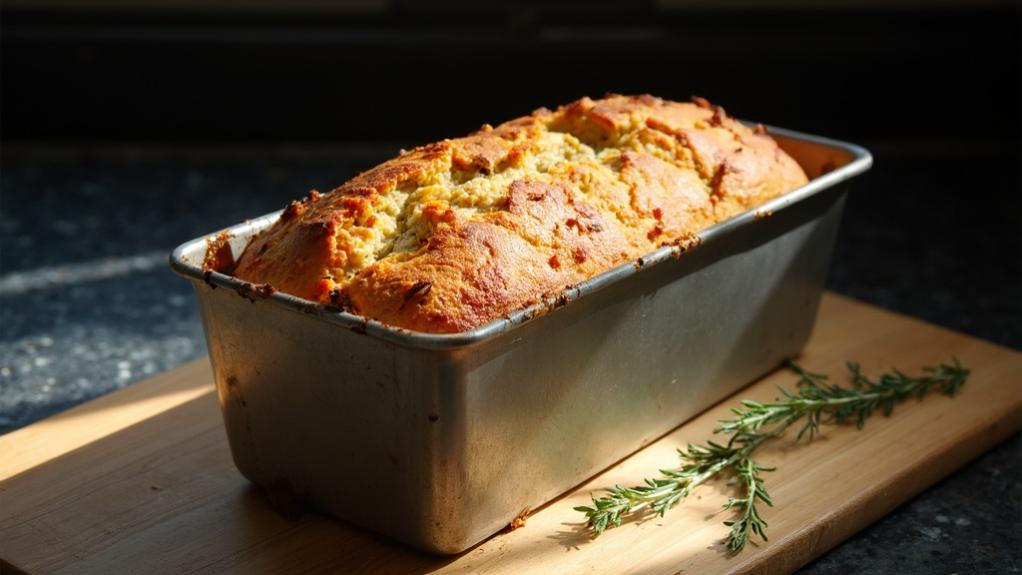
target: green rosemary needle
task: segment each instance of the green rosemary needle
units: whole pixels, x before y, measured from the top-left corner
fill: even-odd
[[[689,445],[685,450],[678,450],[683,465],[678,469],[660,471],[660,477],[646,479],[643,485],[632,487],[615,486],[603,497],[592,496],[592,505],[574,507],[586,516],[594,537],[599,536],[607,527],[620,525],[624,517],[646,511],[662,516],[698,486],[722,473],[731,473],[742,490],[742,497],[732,497],[724,505],[724,509],[736,509],[738,516],[724,524],[731,527],[726,546],[730,553],[737,553],[744,549],[751,532],[765,541],[767,524],[760,515],[757,503],[773,504],[760,473],[774,470],[756,463],[750,455],[764,442],[780,435],[795,422],[803,422],[796,439],[812,440],[823,424],[841,424],[854,421],[858,429],[877,409],[889,416],[896,404],[912,397],[920,398],[935,389],[948,396],[954,395],[965,382],[969,372],[955,358],[952,363],[923,369],[923,376],[912,377],[894,369],[874,381],[863,375],[857,363],[848,362],[851,384],[848,388],[829,384],[825,375],[809,372],[792,361],[787,366],[799,376],[796,392],[780,388],[781,398],[773,402],[741,401],[741,407],[732,408],[733,418],[722,420],[716,432],[729,437],[725,444],[709,441],[704,445]]]

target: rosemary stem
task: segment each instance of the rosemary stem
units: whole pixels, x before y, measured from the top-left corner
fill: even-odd
[[[913,391],[919,387],[920,382],[913,382],[902,387],[887,389],[880,392],[863,392],[856,395],[838,398],[816,399],[802,399],[780,402],[762,403],[764,407],[771,408],[773,411],[763,416],[752,417],[744,421],[748,422],[771,417],[776,413],[783,413],[787,411],[792,411],[798,414],[812,409],[846,404],[875,399],[884,399],[894,397],[907,391]]]
[[[827,384],[827,375],[808,372],[791,361],[788,366],[801,376],[795,391],[780,390],[785,398],[765,403],[746,399],[732,409],[733,417],[721,421],[716,431],[729,439],[723,446],[712,441],[704,445],[690,445],[679,453],[684,463],[679,470],[661,470],[662,476],[646,480],[644,485],[629,488],[616,486],[604,497],[592,496],[592,505],[575,507],[577,511],[585,513],[595,538],[609,527],[620,525],[623,517],[647,508],[662,515],[691,493],[693,489],[723,472],[734,472],[746,495],[729,499],[724,508],[742,507],[737,519],[724,522],[732,528],[727,542],[730,552],[740,552],[753,534],[765,541],[767,524],[756,509],[757,501],[769,506],[774,505],[759,473],[773,469],[759,466],[752,458],[753,452],[766,441],[780,436],[794,423],[803,422],[797,440],[807,436],[810,442],[822,423],[830,425],[854,422],[859,429],[875,411],[889,416],[896,404],[913,396],[920,397],[935,389],[945,396],[953,396],[966,381],[970,372],[955,359],[952,363],[923,368],[923,375],[912,378],[895,369],[872,381],[863,375],[856,363],[848,362],[852,385],[845,387]]]
[[[784,426],[773,432],[752,438],[749,442],[744,444],[741,448],[728,458],[720,460],[709,467],[703,472],[693,477],[685,483],[684,490],[686,495],[695,487],[704,483],[726,469],[749,457],[750,454],[764,441],[779,434],[787,425]]]
[[[746,504],[743,507],[743,519],[748,520],[754,509],[754,500],[756,492],[756,487],[755,476],[753,468],[753,464],[751,459],[745,459],[743,463],[744,473],[741,474],[745,481]]]
[[[687,492],[693,488],[704,483],[722,471],[747,457],[766,437],[766,435],[744,446],[738,451],[731,456],[716,463],[711,466],[704,472],[694,477],[686,485]]]

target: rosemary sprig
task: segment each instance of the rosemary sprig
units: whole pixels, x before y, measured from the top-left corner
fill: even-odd
[[[843,424],[854,421],[859,429],[878,408],[887,417],[896,404],[912,397],[920,398],[935,389],[952,397],[966,381],[969,372],[955,358],[951,364],[923,368],[923,376],[911,377],[895,369],[874,381],[863,375],[858,364],[849,362],[850,388],[828,383],[827,376],[807,371],[792,361],[787,366],[799,376],[796,391],[779,388],[783,397],[773,402],[741,401],[741,407],[732,408],[734,418],[722,420],[716,432],[729,437],[726,445],[708,441],[706,445],[691,445],[678,452],[683,464],[678,470],[660,470],[661,477],[645,479],[644,485],[632,487],[615,486],[603,497],[592,496],[592,506],[579,506],[574,509],[585,514],[594,537],[599,536],[607,527],[620,525],[624,517],[645,511],[662,516],[698,486],[723,472],[733,474],[741,486],[743,497],[731,497],[723,507],[739,511],[736,519],[724,523],[731,528],[726,544],[730,553],[737,553],[744,549],[751,532],[766,541],[766,524],[757,508],[757,501],[773,506],[761,474],[774,469],[758,465],[750,456],[764,442],[782,435],[787,428],[798,422],[803,422],[796,439],[813,440],[821,425]]]
[[[767,538],[765,531],[767,524],[759,514],[755,504],[757,499],[769,505],[774,505],[767,491],[763,487],[763,480],[758,473],[762,471],[772,471],[776,468],[761,467],[751,459],[748,458],[738,464],[735,470],[741,479],[745,489],[746,497],[742,498],[731,498],[723,505],[724,509],[730,509],[734,507],[741,507],[741,513],[738,519],[724,522],[727,526],[731,527],[728,539],[728,550],[734,554],[744,548],[750,531],[758,535],[766,542]]]

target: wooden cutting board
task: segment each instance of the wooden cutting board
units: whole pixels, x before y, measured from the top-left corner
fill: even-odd
[[[590,493],[615,484],[635,484],[653,471],[676,464],[675,446],[706,441],[719,418],[740,398],[732,397],[532,515],[524,528],[500,534],[457,557],[431,557],[315,513],[289,518],[277,512],[233,467],[221,424],[207,360],[198,361],[0,437],[0,554],[6,563],[3,573],[17,569],[32,573],[285,573],[308,572],[369,573],[519,573],[543,570],[558,573],[790,573],[1022,427],[1022,354],[835,295],[826,295],[813,337],[800,360],[807,368],[841,377],[845,360],[858,360],[871,375],[894,366],[910,372],[957,356],[973,372],[961,394],[953,399],[935,395],[898,406],[892,418],[876,417],[860,432],[851,427],[828,428],[813,444],[796,446],[784,441],[764,449],[759,461],[779,468],[766,478],[777,507],[765,509],[771,541],[731,558],[722,553],[727,488],[723,483],[707,484],[663,518],[628,523],[591,542],[572,507],[588,502]],[[792,385],[794,376],[780,370],[737,394],[742,398],[773,399],[777,385]]]

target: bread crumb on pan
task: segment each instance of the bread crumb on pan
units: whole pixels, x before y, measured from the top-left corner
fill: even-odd
[[[226,231],[222,231],[213,238],[208,238],[206,242],[207,246],[202,265],[204,272],[210,272],[231,273],[235,265],[235,261],[230,243],[230,234]]]

